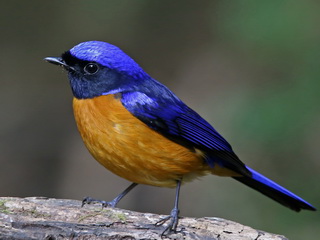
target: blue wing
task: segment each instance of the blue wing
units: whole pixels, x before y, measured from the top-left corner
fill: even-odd
[[[245,166],[236,155],[229,144],[213,127],[194,111],[187,106],[172,93],[164,87],[158,89],[160,94],[149,95],[143,92],[127,92],[122,94],[122,104],[136,117],[153,129],[161,133],[170,139],[192,149],[197,148],[203,150],[206,155],[206,161],[212,167],[217,164],[232,170],[243,176],[233,177],[233,178],[256,190],[293,210],[298,211],[302,209],[315,210],[313,206],[301,198],[262,175],[250,168]]]
[[[209,165],[213,167],[215,163],[242,174],[242,175],[252,176],[245,166],[234,153],[229,143],[207,122],[198,114],[186,105],[174,95],[170,92],[165,91],[159,96],[149,96],[145,93],[141,92],[127,92],[122,94],[122,104],[136,117],[153,129],[159,132],[168,138],[191,149],[197,148],[203,150],[206,154],[206,160]]]

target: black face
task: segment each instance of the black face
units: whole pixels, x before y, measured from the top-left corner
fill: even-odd
[[[129,90],[131,84],[133,80],[128,78],[128,76],[126,76],[95,62],[84,61],[77,58],[71,55],[72,54],[68,51],[62,55],[61,60],[62,63],[60,65],[64,66],[68,71],[68,75],[73,93],[76,98],[80,99],[91,98],[95,97],[100,96],[106,93],[115,93],[121,90]]]

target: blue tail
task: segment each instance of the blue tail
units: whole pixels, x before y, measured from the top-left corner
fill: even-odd
[[[251,172],[252,176],[235,177],[233,178],[256,190],[278,202],[283,205],[293,210],[298,212],[302,209],[312,210],[315,211],[316,209],[310,204],[301,198],[267,178],[262,175],[251,168],[247,167],[247,169]]]

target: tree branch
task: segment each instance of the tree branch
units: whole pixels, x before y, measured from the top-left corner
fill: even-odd
[[[19,198],[4,197],[0,199],[0,239],[45,239],[49,240],[62,239],[111,239],[115,240],[120,239],[161,239],[160,236],[164,228],[163,226],[157,227],[153,224],[165,216],[147,213],[142,213],[119,209],[102,209],[97,205],[87,205],[81,209],[81,202],[74,200],[54,199],[41,197]],[[286,240],[284,236],[277,235],[265,232],[248,227],[235,222],[213,217],[193,218],[182,217],[179,222],[178,228],[178,232],[164,237],[162,239],[192,239],[247,240],[251,239],[262,240]]]

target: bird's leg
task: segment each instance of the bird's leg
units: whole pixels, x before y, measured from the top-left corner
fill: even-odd
[[[170,221],[168,225],[162,233],[161,236],[163,236],[172,231],[174,231],[175,233],[178,223],[179,214],[179,210],[178,206],[180,189],[181,184],[181,180],[178,180],[177,183],[176,191],[175,202],[174,207],[171,212],[170,215],[162,219],[155,224],[157,226],[159,226],[170,220]]]
[[[82,207],[86,204],[98,203],[102,204],[102,207],[116,207],[119,201],[128,193],[136,186],[138,185],[137,183],[133,183],[128,187],[121,193],[115,198],[111,201],[107,201],[92,199],[94,198],[88,197],[84,198],[82,202]]]

